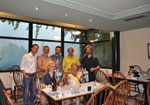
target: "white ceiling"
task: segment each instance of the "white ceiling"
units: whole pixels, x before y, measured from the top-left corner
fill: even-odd
[[[101,29],[112,31],[122,31],[140,28],[146,27],[150,27],[150,0],[0,0],[0,11],[3,12],[11,13],[26,16],[42,19],[50,20],[55,21],[72,24],[75,24],[83,26],[90,28]],[[131,18],[138,16],[142,16],[141,15],[147,16],[143,18],[130,21],[124,21],[124,19]],[[40,8],[37,12],[34,8],[36,7]],[[93,19],[93,22],[88,22],[89,19]],[[64,15],[66,12],[68,15],[66,18]]]

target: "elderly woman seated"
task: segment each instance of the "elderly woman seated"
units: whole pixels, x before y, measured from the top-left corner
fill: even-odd
[[[55,78],[55,77],[56,63],[53,61],[49,61],[48,64],[47,69],[48,67],[48,72],[43,76],[41,81],[42,83],[42,88],[46,88],[46,86],[52,87],[52,82]],[[41,94],[41,105],[47,105],[47,96],[43,94]],[[61,86],[63,85],[63,82],[59,82],[58,85]]]
[[[72,74],[68,74],[67,78],[68,80],[68,85],[79,85],[82,81],[83,79],[82,72],[77,71],[79,70],[79,69],[78,65],[74,63],[71,65],[71,70],[72,68],[73,72]],[[76,99],[76,105],[80,105],[80,99],[78,96]],[[68,101],[67,104],[69,103]]]

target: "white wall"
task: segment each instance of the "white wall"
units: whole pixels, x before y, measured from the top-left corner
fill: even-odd
[[[150,66],[150,59],[148,59],[147,48],[147,43],[150,43],[150,27],[146,28],[145,28],[133,30],[122,32],[120,34],[120,68],[121,72],[127,73],[129,65],[136,65],[134,64],[141,66],[142,70],[147,71],[147,70]]]

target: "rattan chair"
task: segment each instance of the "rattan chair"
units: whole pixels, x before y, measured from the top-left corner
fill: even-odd
[[[12,70],[20,70],[20,66],[18,65],[14,65],[9,69]]]
[[[2,96],[1,103],[3,105],[14,105],[12,101],[5,90],[4,88],[2,91],[3,98]]]
[[[115,84],[114,90],[115,88],[115,96],[114,105],[125,105],[126,100],[128,96],[130,89],[130,85],[128,81],[126,80],[124,80],[120,82],[116,85]]]
[[[114,86],[123,80],[126,80],[127,79],[126,76],[123,75],[122,72],[118,71],[114,71],[116,72],[113,72],[112,77],[113,86]]]
[[[140,101],[136,101],[134,105],[143,105]]]
[[[101,88],[95,92],[92,96],[88,101],[86,104],[87,105],[115,105],[113,103],[114,99],[112,93],[114,90],[114,89],[109,86],[103,86],[105,87]],[[108,99],[106,98],[109,97]]]
[[[3,84],[1,80],[0,83],[0,105],[14,105],[11,100],[7,93]]]
[[[147,89],[147,98],[149,105],[150,105],[150,84],[148,84]]]
[[[130,86],[132,91],[137,92],[141,93],[140,92],[139,84],[137,83],[130,82]],[[141,67],[137,65],[133,65],[135,68],[136,66],[136,68],[139,72],[141,76],[143,72],[142,71]],[[131,68],[129,68],[128,75],[132,75],[133,71],[133,69]]]
[[[104,84],[110,84],[109,78],[107,76],[103,71],[99,69],[100,70],[96,70],[95,73],[95,79],[96,81],[101,83]]]
[[[41,79],[39,76],[40,73],[45,72],[45,71],[40,70],[42,71],[38,71],[34,74],[33,81],[33,89],[36,96],[35,103],[36,105],[40,105],[41,102],[40,102],[41,88],[42,88]]]
[[[6,91],[10,91],[10,95],[13,96],[12,93],[12,89],[10,88],[6,88],[3,83],[0,77],[0,82],[3,86]]]
[[[15,102],[16,100],[16,103],[19,98],[23,98],[23,74],[21,70],[15,70],[13,73],[13,78],[16,86],[15,87]]]

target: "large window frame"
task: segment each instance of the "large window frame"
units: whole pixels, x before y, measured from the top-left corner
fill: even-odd
[[[31,47],[33,43],[33,41],[38,41],[53,42],[57,42],[61,43],[62,50],[61,55],[64,56],[64,45],[65,43],[78,44],[85,44],[83,45],[92,44],[88,42],[87,39],[87,31],[89,30],[83,30],[79,29],[79,31],[81,31],[85,32],[85,40],[87,41],[83,42],[76,42],[68,41],[64,41],[64,29],[66,28],[70,29],[74,29],[75,28],[71,28],[60,26],[48,24],[38,23],[39,22],[34,22],[19,20],[15,19],[3,18],[0,17],[0,19],[4,19],[9,20],[16,21],[29,23],[29,32],[28,36],[29,34],[28,38],[14,37],[4,36],[0,36],[0,39],[8,39],[23,40],[27,40],[28,42],[28,52],[32,51],[31,50]],[[50,26],[59,27],[61,28],[61,40],[59,41],[55,40],[41,39],[34,39],[33,36],[33,24],[37,24]],[[4,71],[0,71],[1,72],[6,72],[11,70],[6,70]],[[101,41],[98,41],[98,43],[101,43]],[[103,67],[106,68],[108,67]],[[110,41],[109,39],[108,41]]]

